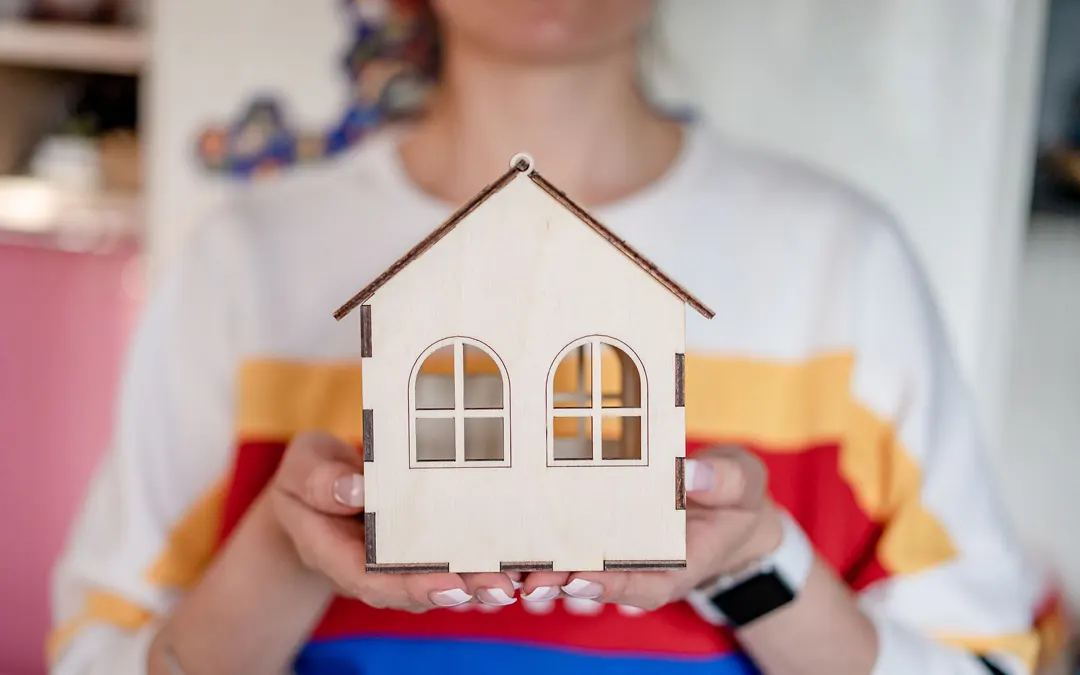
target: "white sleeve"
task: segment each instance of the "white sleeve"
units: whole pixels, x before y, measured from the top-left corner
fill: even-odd
[[[882,649],[874,675],[1031,675],[1041,646],[1034,625],[1044,586],[1044,576],[1028,566],[996,496],[972,402],[964,385],[929,288],[907,242],[892,223],[868,229],[857,265],[853,321],[859,358],[853,377],[854,396],[872,419],[867,424],[879,424],[880,461],[848,470],[865,473],[856,479],[877,482],[876,498],[868,509],[885,525],[876,552],[892,576],[862,592],[861,602],[878,629]]]
[[[93,480],[52,578],[53,627],[48,646],[51,675],[134,675],[146,672],[146,649],[153,635],[153,625],[194,580],[212,553],[213,540],[204,535],[194,536],[185,522],[214,517],[215,502],[229,457],[231,426],[234,328],[230,312],[229,289],[233,274],[229,267],[228,220],[224,215],[200,228],[182,254],[156,286],[133,337],[121,381],[113,443]]]

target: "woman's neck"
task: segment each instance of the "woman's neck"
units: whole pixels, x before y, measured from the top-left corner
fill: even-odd
[[[613,201],[637,191],[661,176],[677,156],[682,138],[679,124],[665,117],[647,103],[636,84],[634,53],[614,53],[583,64],[527,66],[517,63],[500,63],[462,47],[454,48],[444,66],[444,76],[426,112],[402,143],[401,156],[407,171],[420,188],[442,200],[454,203],[465,201],[507,168],[509,158],[518,152],[529,152],[536,162],[537,170],[583,203],[595,205]]]

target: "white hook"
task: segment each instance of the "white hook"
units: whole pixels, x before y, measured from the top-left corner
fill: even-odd
[[[516,169],[524,173],[531,173],[534,168],[534,161],[531,155],[525,152],[521,152],[514,155],[510,160],[510,166],[512,169]],[[524,168],[518,167],[523,161],[525,164]]]

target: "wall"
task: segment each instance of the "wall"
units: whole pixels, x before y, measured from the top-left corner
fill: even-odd
[[[226,186],[197,169],[195,158],[196,135],[211,123],[230,122],[254,95],[266,93],[287,95],[289,117],[301,126],[324,127],[340,113],[346,97],[345,82],[338,70],[346,43],[348,27],[339,8],[345,3],[334,0],[228,0],[185,0],[181,2],[157,1],[152,6],[154,38],[152,47],[153,75],[147,104],[151,112],[148,168],[150,233],[148,240],[151,273],[177,252],[189,230],[213,208]]]
[[[1080,494],[1076,489],[1076,476],[1080,474],[1080,453],[1076,453],[1080,426],[1080,312],[1080,221],[1045,215],[1035,221],[1026,249],[1020,293],[1017,340],[1008,398],[1010,413],[1005,425],[1004,442],[1014,453],[1009,480],[1005,485],[1006,501],[1017,519],[1024,524],[1022,534],[1026,543],[1044,560],[1053,560],[1061,573],[1074,608],[1080,608],[1080,539],[1070,534],[1075,531],[1075,514],[1080,512]]]
[[[890,207],[909,232],[936,289],[964,369],[974,389],[991,435],[995,435],[1005,358],[1002,345],[986,343],[986,331],[1008,327],[1011,314],[1007,300],[1013,287],[1023,221],[1018,205],[1027,200],[1022,190],[1009,189],[1011,204],[1001,204],[1000,191],[1028,178],[1002,175],[1000,167],[1028,146],[1013,142],[1028,131],[1007,114],[1006,102],[1030,100],[1035,67],[1029,55],[1039,51],[1041,1],[987,2],[983,0],[773,0],[702,2],[684,0],[670,3],[665,28],[670,76],[664,90],[674,95],[691,92],[724,128],[740,138],[802,155],[850,179]],[[1008,64],[1019,62],[1028,70],[1010,71]]]

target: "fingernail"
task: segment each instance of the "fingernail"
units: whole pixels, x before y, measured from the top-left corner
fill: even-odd
[[[364,504],[364,491],[363,476],[359,474],[352,474],[345,476],[341,476],[336,479],[333,485],[333,491],[335,500],[343,505],[350,507],[362,507]]]
[[[508,596],[505,591],[499,588],[491,588],[487,589],[480,589],[477,593],[477,597],[481,603],[491,606],[504,606],[516,602],[516,598]]]
[[[598,598],[603,594],[604,590],[601,584],[578,578],[561,588],[566,594],[576,598],[585,599],[594,599]]]
[[[473,597],[463,590],[455,588],[450,590],[435,592],[431,593],[429,597],[434,604],[443,607],[454,607],[469,602]]]
[[[512,580],[512,584],[515,591],[517,591],[523,588],[524,584],[521,582],[516,580]]]
[[[685,478],[688,491],[702,491],[712,489],[715,484],[716,478],[714,470],[709,464],[693,459],[687,459],[685,463]]]
[[[521,596],[523,600],[531,602],[539,602],[552,600],[556,598],[560,593],[559,589],[554,587],[542,586],[543,587],[538,587],[531,592]]]

